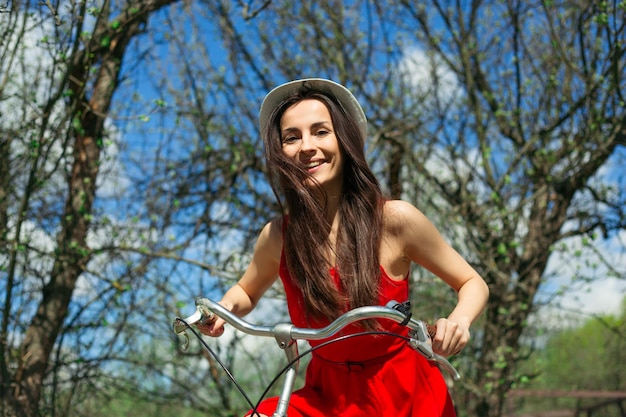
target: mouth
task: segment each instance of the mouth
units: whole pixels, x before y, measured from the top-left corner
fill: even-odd
[[[309,162],[304,164],[304,167],[308,170],[312,170],[318,167],[324,163],[324,161],[318,160],[316,161],[309,161]]]

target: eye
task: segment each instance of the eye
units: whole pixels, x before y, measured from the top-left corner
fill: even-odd
[[[314,134],[319,137],[324,137],[330,134],[331,133],[330,130],[326,129],[320,129]]]
[[[300,138],[294,135],[289,135],[282,138],[281,142],[283,145],[295,143],[295,142]]]

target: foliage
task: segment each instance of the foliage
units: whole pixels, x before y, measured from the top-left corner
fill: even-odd
[[[486,314],[473,330],[473,345],[457,359],[465,379],[455,389],[460,412],[479,416],[499,416],[507,391],[522,378],[516,366],[529,352],[522,340],[533,335],[528,326],[541,303],[558,301],[571,285],[584,285],[604,277],[624,278],[624,266],[619,255],[624,243],[626,188],[623,167],[625,135],[624,98],[624,2],[487,2],[467,4],[445,2],[375,1],[187,1],[70,2],[56,8],[52,2],[13,2],[0,6],[0,273],[3,294],[0,369],[3,414],[65,415],[101,405],[93,393],[124,398],[115,412],[123,413],[125,391],[135,404],[159,404],[227,416],[243,407],[232,395],[232,385],[196,345],[182,353],[170,328],[173,317],[191,313],[196,295],[217,297],[239,277],[258,230],[278,209],[265,179],[256,116],[265,91],[285,80],[307,76],[330,77],[349,86],[362,101],[370,122],[369,158],[391,196],[404,198],[418,205],[489,281],[492,297]],[[264,352],[246,349],[237,338],[215,345],[227,366],[251,371],[243,377],[262,387],[273,368]],[[436,317],[449,311],[452,293],[418,268],[412,276],[414,315]],[[271,307],[253,319],[272,322],[283,316]],[[282,301],[279,285],[267,298]],[[264,365],[252,371],[248,363]]]
[[[545,387],[575,390],[626,390],[626,370],[617,364],[625,363],[626,357],[626,316],[622,313],[622,317],[605,316],[586,321],[579,329],[565,330],[550,338],[543,353],[545,366],[541,381]]]
[[[568,398],[566,392],[590,392],[603,393],[620,391],[626,393],[626,370],[622,365],[626,360],[626,303],[622,303],[622,312],[618,315],[603,315],[590,318],[578,325],[549,334],[544,347],[535,353],[522,368],[532,369],[531,373],[537,373],[535,377],[525,384],[520,384],[520,389],[536,392],[562,392],[562,395],[547,399],[541,399],[531,395],[516,401],[515,410],[527,412],[550,409],[574,409],[581,407],[597,405],[607,400],[600,397],[594,398],[578,398],[574,395]],[[603,413],[617,412],[617,406],[604,406]]]

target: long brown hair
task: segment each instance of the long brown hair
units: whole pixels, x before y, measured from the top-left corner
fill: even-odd
[[[307,317],[334,319],[348,307],[352,308],[378,304],[380,277],[379,251],[381,238],[383,193],[365,158],[363,137],[358,128],[335,97],[329,94],[309,89],[303,89],[295,95],[286,99],[274,109],[266,126],[263,136],[266,160],[270,182],[284,213],[289,213],[289,221],[284,233],[284,254],[290,275],[303,294]],[[343,190],[339,205],[340,220],[335,251],[335,265],[329,265],[325,256],[332,249],[328,239],[332,226],[326,219],[325,213],[326,199],[318,196],[325,195],[321,187],[312,188],[308,173],[283,153],[280,129],[280,122],[285,110],[304,99],[315,99],[321,101],[329,110],[339,146],[345,160],[343,176]],[[331,266],[336,268],[340,278],[339,292],[328,271]]]

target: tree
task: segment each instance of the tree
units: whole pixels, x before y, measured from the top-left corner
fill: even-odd
[[[545,347],[531,356],[527,363],[522,365],[530,367],[529,374],[537,375],[522,387],[536,393],[553,391],[574,393],[579,392],[613,393],[617,391],[623,391],[626,387],[626,370],[620,364],[626,360],[624,346],[626,338],[626,303],[622,301],[622,309],[619,315],[601,315],[588,318],[581,323],[577,314],[578,323],[570,327],[555,331],[547,331],[546,336]],[[552,399],[552,402],[559,402],[559,408],[574,409],[578,407],[593,406],[603,402],[607,399],[577,398],[576,397]],[[527,401],[515,403],[515,409],[519,411],[522,406],[526,409],[540,410],[540,406],[546,407],[545,403],[529,396]],[[618,411],[615,404],[614,411]]]
[[[64,326],[79,277],[84,273],[94,253],[87,243],[87,237],[92,225],[97,180],[102,161],[102,147],[107,135],[104,122],[119,80],[121,65],[130,42],[143,31],[150,15],[173,0],[127,2],[119,10],[106,0],[100,7],[83,2],[58,10],[48,4],[15,3],[10,13],[3,13],[5,35],[2,44],[2,72],[5,76],[0,88],[0,94],[13,108],[4,107],[3,113],[11,112],[10,125],[3,126],[1,163],[3,174],[0,194],[2,246],[4,250],[2,274],[6,276],[0,349],[0,367],[3,415],[37,416],[46,379],[51,375],[50,360],[59,337],[68,337],[68,327]],[[37,247],[39,242],[32,242],[26,230],[30,221],[50,230],[57,230],[54,249]],[[41,43],[49,47],[46,51],[52,64],[48,67],[34,57],[29,57],[24,47],[34,34],[39,34]],[[27,323],[10,320],[23,303],[36,293],[40,294],[35,311],[18,312],[33,317]],[[54,187],[57,195],[45,191],[51,181],[60,181]],[[28,85],[22,75],[34,76],[30,89],[20,88]],[[40,270],[28,270],[28,262],[34,258]],[[30,65],[39,65],[43,73],[31,72]],[[15,331],[23,331],[23,337],[16,339]]]
[[[536,384],[544,388],[549,388],[567,390],[598,390],[617,391],[626,389],[626,377],[624,368],[616,365],[625,361],[625,356],[624,344],[626,339],[626,312],[623,308],[619,316],[608,315],[587,319],[579,328],[566,329],[548,338],[545,349],[538,354],[543,360],[544,366],[541,375]]]
[[[601,175],[600,170],[608,165],[618,166],[626,141],[624,43],[625,39],[624,4],[605,2],[543,2],[535,5],[520,1],[477,3],[458,5],[435,1],[417,4],[402,1],[407,30],[417,34],[417,39],[438,70],[451,74],[458,83],[452,97],[441,94],[427,113],[431,117],[415,135],[407,131],[403,146],[406,165],[413,167],[467,225],[465,239],[475,264],[489,283],[491,294],[484,327],[480,333],[480,352],[476,358],[471,414],[481,416],[499,416],[506,391],[517,381],[516,365],[526,354],[520,343],[530,315],[538,308],[537,292],[549,276],[548,262],[557,245],[579,239],[590,246],[623,232],[626,221],[624,211],[626,195],[623,174],[614,178]],[[613,260],[606,268],[607,273],[625,277]],[[440,165],[446,166],[446,173],[442,175]]]
[[[463,371],[463,391],[457,390],[458,408],[470,415],[499,416],[506,393],[519,379],[517,364],[527,353],[521,340],[529,334],[528,319],[541,306],[536,294],[551,277],[550,260],[555,251],[581,245],[581,252],[563,253],[570,264],[591,262],[595,246],[624,232],[625,186],[622,171],[610,171],[624,156],[624,6],[620,3],[488,1],[465,4],[434,1],[421,2],[319,1],[287,2],[210,0],[165,6],[168,2],[129,2],[120,9],[83,2],[68,9],[21,3],[17,13],[2,13],[0,106],[2,137],[0,159],[0,274],[5,277],[2,337],[2,396],[5,407],[18,389],[31,395],[31,416],[40,396],[40,408],[49,415],[79,408],[83,398],[133,388],[137,397],[163,403],[178,401],[213,415],[237,414],[242,408],[231,396],[232,385],[197,346],[185,353],[178,351],[170,320],[199,295],[217,295],[236,280],[259,227],[276,212],[276,204],[264,178],[257,122],[258,104],[267,90],[282,81],[307,76],[330,77],[350,87],[363,103],[370,122],[368,155],[391,195],[408,199],[423,209],[487,279],[493,292],[484,321],[474,329],[474,345],[457,360]],[[427,287],[428,274],[415,270],[415,314],[445,314],[450,293]],[[237,341],[221,348],[229,366],[245,361]],[[32,37],[49,52],[29,62],[23,51]],[[608,256],[600,265],[610,275],[624,277],[619,263]],[[575,279],[594,279],[599,268],[578,269]],[[419,297],[427,291],[442,298]]]

